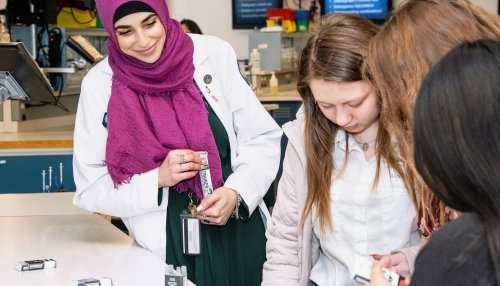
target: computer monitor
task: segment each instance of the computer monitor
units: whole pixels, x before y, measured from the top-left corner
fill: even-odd
[[[373,0],[369,1],[363,0],[323,0],[321,10],[323,14],[338,13],[342,13],[355,14],[373,21],[377,23],[381,23],[385,21],[388,17],[390,9],[392,5],[392,0]]]
[[[54,95],[54,91],[48,80],[36,62],[29,53],[23,43],[19,42],[11,42],[7,43],[0,43],[0,100],[11,99],[16,99],[30,102],[32,104],[57,104],[57,100]]]
[[[250,29],[261,28],[266,26],[267,11],[268,8],[282,8],[282,0],[232,0],[232,25],[233,29]]]

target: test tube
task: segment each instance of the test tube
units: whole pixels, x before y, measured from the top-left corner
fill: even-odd
[[[53,167],[49,166],[49,186],[51,190],[52,188],[52,168]]]
[[[46,182],[45,183],[46,174],[45,170],[42,170],[42,192],[45,192],[45,188]]]
[[[63,164],[61,163],[59,163],[60,179],[60,184],[62,187],[63,183]]]

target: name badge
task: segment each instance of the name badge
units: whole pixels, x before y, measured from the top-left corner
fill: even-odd
[[[198,219],[191,214],[185,211],[180,214],[181,220],[183,239],[183,253],[186,255],[198,255],[201,253],[200,240],[200,223]]]

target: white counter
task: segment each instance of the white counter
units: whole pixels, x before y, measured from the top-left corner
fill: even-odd
[[[81,214],[91,214],[91,212],[80,208],[73,205],[72,200],[75,192],[62,192],[58,193],[37,193],[15,194],[0,194],[0,217],[5,216],[22,216],[45,215],[58,215]]]
[[[91,278],[110,277],[115,285],[152,285],[164,286],[164,263],[142,248],[134,244],[132,239],[98,215],[36,216],[14,217],[0,217],[0,227],[2,234],[0,238],[0,285],[33,286],[52,285],[67,285],[70,281],[85,278]],[[58,265],[55,269],[46,269],[30,271],[18,272],[14,268],[17,261],[52,258]]]
[[[135,286],[139,285],[158,286],[165,286],[164,274],[165,270],[165,263],[138,245],[128,236],[97,214],[67,214],[78,210],[72,209],[68,206],[61,207],[59,203],[65,205],[69,196],[60,196],[58,201],[46,201],[31,212],[26,211],[4,212],[0,218],[0,285],[31,286],[52,286],[67,285],[70,281],[79,279],[108,277],[112,279],[115,286]],[[53,258],[57,264],[56,269],[47,269],[19,272],[15,270],[16,262],[25,260],[46,259]],[[27,195],[0,195],[0,210],[10,203],[23,204],[15,199],[25,200]],[[36,201],[41,202],[48,198],[55,199],[58,194],[42,194],[43,198],[36,196],[26,200],[32,202]],[[51,207],[66,214],[57,214],[58,211],[48,212]],[[40,213],[46,215],[35,215],[37,209]]]

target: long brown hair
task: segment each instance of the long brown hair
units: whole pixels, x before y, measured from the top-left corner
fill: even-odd
[[[467,0],[409,0],[402,3],[392,14],[381,30],[373,39],[370,44],[365,62],[364,71],[369,74],[373,84],[379,91],[381,98],[381,118],[387,116],[397,120],[389,121],[389,128],[395,136],[406,163],[406,173],[412,173],[417,178],[419,191],[418,202],[419,209],[423,213],[424,221],[432,222],[424,232],[432,231],[445,222],[444,204],[440,203],[426,187],[416,171],[413,156],[413,140],[412,136],[413,120],[413,110],[417,94],[422,80],[432,66],[454,47],[462,43],[483,38],[500,38],[500,16],[490,14]]]
[[[351,82],[363,80],[361,68],[369,42],[379,30],[377,26],[368,20],[355,15],[343,14],[330,14],[322,17],[320,23],[315,26],[299,59],[297,89],[302,98],[306,119],[305,124],[304,141],[307,164],[306,168],[308,192],[300,223],[301,228],[314,207],[323,234],[333,226],[330,207],[330,192],[332,180],[333,169],[340,166],[334,166],[332,156],[335,135],[339,130],[338,126],[326,118],[316,105],[309,83],[312,79],[320,79],[332,82]],[[378,181],[381,158],[385,159],[391,167],[400,175],[404,174],[396,149],[391,142],[391,137],[386,127],[388,122],[381,121],[379,125],[376,147],[377,165],[377,172],[374,184]]]

